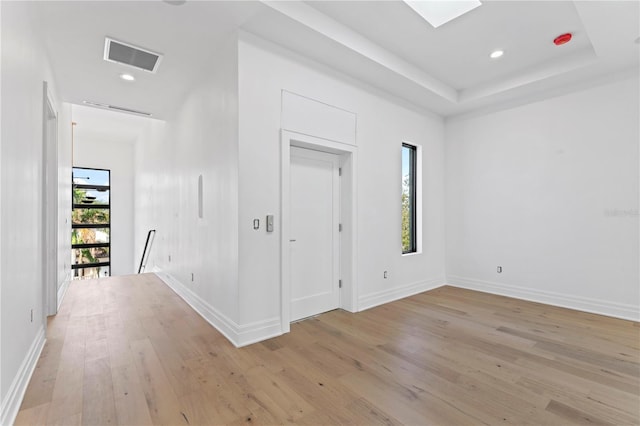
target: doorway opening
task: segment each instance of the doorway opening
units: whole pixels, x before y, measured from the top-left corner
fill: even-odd
[[[283,130],[281,142],[281,325],[283,333],[290,332],[290,322],[338,308],[353,312],[357,312],[357,282],[355,266],[356,230],[356,169],[357,147],[351,145]]]
[[[72,267],[74,280],[100,278],[110,276],[111,241],[110,200],[110,170],[74,167],[72,179],[72,242]]]

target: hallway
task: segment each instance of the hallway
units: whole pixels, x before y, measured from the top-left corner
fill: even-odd
[[[73,280],[58,315],[49,319],[47,342],[26,393],[16,424],[123,424],[269,424],[284,423],[317,424],[567,424],[571,423],[630,424],[636,421],[640,371],[637,323],[450,287],[444,287],[356,314],[336,311],[292,325],[291,333],[237,350],[153,274],[146,274],[80,282]]]

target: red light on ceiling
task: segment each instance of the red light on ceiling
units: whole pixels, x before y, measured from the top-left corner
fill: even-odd
[[[554,44],[558,46],[568,43],[572,38],[572,34],[570,33],[566,33],[561,35],[560,35],[553,40]]]

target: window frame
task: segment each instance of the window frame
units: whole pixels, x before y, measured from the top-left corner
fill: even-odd
[[[419,225],[418,220],[419,203],[418,190],[419,161],[418,163],[419,150],[419,146],[406,142],[402,142],[402,152],[405,148],[409,149],[409,204],[410,208],[409,217],[409,222],[410,244],[407,251],[402,244],[402,233],[401,236],[401,241],[402,255],[407,255],[419,253],[418,232]],[[404,179],[402,171],[402,163],[401,166],[401,178]],[[401,212],[401,222],[402,220],[402,210]]]
[[[111,217],[112,206],[111,179],[111,170],[107,169],[87,167],[76,166],[72,167],[71,183],[71,208],[72,214],[77,209],[96,209],[107,210],[109,213],[109,223],[73,223],[73,218],[71,221],[72,235],[74,230],[79,229],[109,229],[109,241],[106,243],[83,243],[71,244],[72,251],[74,258],[71,267],[73,280],[84,279],[80,271],[86,269],[108,267],[108,277],[112,276],[111,263],[112,259],[111,244],[112,240]],[[74,189],[95,189],[108,191],[109,195],[109,200],[108,204],[87,205],[74,203]],[[75,249],[100,248],[102,247],[107,248],[109,254],[108,261],[104,262],[80,263],[75,263]],[[108,185],[78,184],[74,184],[75,172],[81,170],[107,172]]]

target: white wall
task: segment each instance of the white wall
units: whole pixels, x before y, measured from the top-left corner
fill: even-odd
[[[134,142],[117,141],[92,137],[83,138],[78,130],[74,139],[73,157],[74,167],[105,169],[110,170],[110,190],[111,240],[110,267],[112,276],[131,274],[137,271],[136,261],[140,261],[134,251]],[[79,120],[76,128],[84,124]],[[74,105],[72,109],[82,108]],[[69,174],[66,179],[71,179]]]
[[[232,38],[211,50],[216,56],[216,67],[204,81],[197,82],[174,118],[165,122],[151,121],[146,132],[136,143],[135,164],[136,257],[141,255],[148,229],[156,229],[157,233],[147,267],[147,272],[157,268],[164,273],[160,275],[208,319],[230,337],[237,331],[237,311],[238,303],[237,280],[238,269],[237,252],[237,183],[238,177],[237,142],[238,111],[237,102],[237,44]],[[198,178],[203,175],[204,201],[204,217],[198,218]]]
[[[314,69],[314,65],[245,34],[243,40],[231,39],[216,51],[218,63],[206,81],[196,84],[177,114],[165,124],[154,121],[135,145],[135,206],[136,253],[141,253],[144,243],[144,231],[156,229],[157,233],[147,270],[158,270],[161,277],[207,319],[237,344],[242,345],[278,333],[281,304],[279,228],[271,234],[253,231],[253,219],[274,213],[278,224],[280,216],[280,158],[281,92],[283,88],[357,113],[358,177],[358,209],[357,274],[359,278],[357,310],[444,284],[444,170],[443,121],[427,112],[410,109],[343,76]],[[400,243],[401,145],[404,140],[423,146],[423,252],[412,256],[402,256]],[[204,219],[197,218],[197,183],[200,173],[204,179]],[[383,270],[389,271],[389,279],[383,279]]]
[[[447,123],[447,279],[450,284],[639,320],[640,304],[638,230],[638,200],[639,86],[637,77],[496,113],[471,118],[451,120]],[[502,275],[495,272],[498,265],[504,266]]]
[[[0,389],[0,424],[11,424],[16,413],[31,373],[44,342],[45,320],[43,307],[42,260],[43,234],[42,230],[43,184],[42,140],[43,136],[43,81],[48,81],[53,98],[58,99],[54,80],[41,40],[37,35],[38,24],[33,14],[32,4],[26,2],[1,2],[1,53],[2,117],[0,162],[2,205],[0,224],[1,230],[1,286]],[[69,152],[70,143],[62,129],[58,137],[61,153]],[[70,121],[61,103],[56,103],[60,124]],[[59,215],[71,214],[67,206]],[[33,308],[33,322],[30,316]]]
[[[248,34],[243,34],[239,44],[239,85],[240,107],[239,152],[239,240],[240,324],[258,326],[280,316],[280,229],[271,234],[253,231],[252,220],[273,213],[278,224],[280,219],[280,159],[281,93],[282,89],[357,113],[358,192],[357,207],[357,308],[361,309],[441,285],[444,281],[444,148],[443,123],[440,118],[423,111],[412,110],[373,90]],[[417,255],[401,256],[400,198],[401,190],[401,145],[404,140],[423,146],[423,252]],[[383,270],[389,271],[389,279],[383,279]]]

